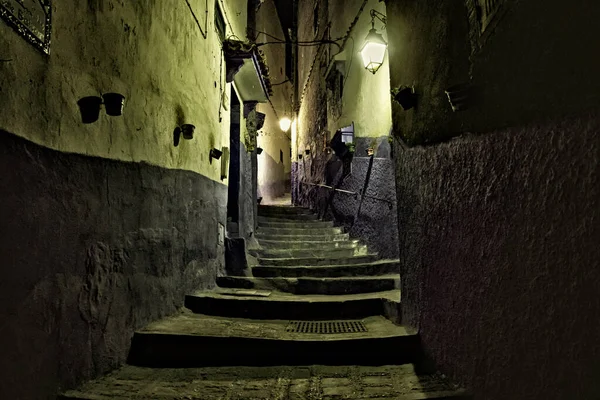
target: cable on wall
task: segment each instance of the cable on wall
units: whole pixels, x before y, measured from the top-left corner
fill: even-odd
[[[208,0],[206,0],[205,5],[205,28],[203,29],[189,1],[190,0],[185,0],[186,3],[204,39],[207,39],[208,17]]]

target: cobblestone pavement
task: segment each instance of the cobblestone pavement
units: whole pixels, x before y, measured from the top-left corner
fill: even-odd
[[[62,399],[78,399],[95,400],[116,399],[197,400],[335,400],[348,399],[359,400],[386,399],[407,400],[456,398],[466,398],[440,375],[416,375],[413,365],[373,367],[345,366],[339,367],[321,366],[299,367],[230,367],[183,369],[155,369],[126,366],[101,379],[87,383],[78,391],[68,392]]]

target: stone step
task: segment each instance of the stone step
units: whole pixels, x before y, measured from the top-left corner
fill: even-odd
[[[340,399],[436,400],[447,399],[465,400],[470,398],[465,391],[457,389],[439,374],[425,370],[419,365],[410,363],[401,365],[373,366],[358,366],[354,364],[343,367],[337,366],[269,366],[265,367],[245,366],[189,368],[185,369],[145,368],[127,365],[103,377],[85,384],[79,388],[60,395],[58,400],[127,400],[138,399],[167,400],[186,399],[209,400],[235,399],[242,400],[254,399],[275,400]]]
[[[303,257],[281,258],[258,258],[259,265],[268,266],[311,266],[336,265],[359,264],[373,262],[378,259],[378,254],[366,254],[364,255],[341,257]]]
[[[348,265],[320,266],[294,266],[296,267],[258,266],[252,267],[252,275],[256,277],[331,277],[354,276],[377,276],[398,273],[400,270],[399,260],[379,260],[371,263]]]
[[[344,233],[343,228],[339,227],[319,228],[289,228],[259,227],[257,230],[257,234],[274,235],[296,235],[313,236],[317,236],[339,234]]]
[[[324,232],[317,234],[268,234],[257,230],[256,237],[259,241],[264,240],[298,241],[319,241],[323,242],[340,241],[347,241],[349,238],[349,233],[343,233],[335,234]]]
[[[289,214],[287,215],[296,214],[313,214],[313,212],[308,208],[303,207],[287,206],[258,205],[258,212],[262,214]]]
[[[240,289],[219,289],[209,292],[202,292],[192,295],[187,295],[185,301],[185,307],[197,313],[217,316],[241,318],[262,319],[291,319],[300,320],[357,319],[372,316],[382,315],[397,321],[400,303],[400,290],[391,291],[344,295],[291,295],[286,293]]]
[[[274,218],[258,217],[258,226],[268,228],[266,227],[277,228],[330,228],[334,226],[332,221],[324,221],[320,220],[312,221],[292,220],[286,219]]]
[[[261,213],[259,209],[258,216],[261,217],[268,217],[282,220],[293,221],[315,221],[319,220],[318,216],[312,213],[294,214],[280,213],[282,214],[274,213],[267,213],[269,214]]]
[[[297,241],[275,240],[270,240],[262,239],[258,242],[263,249],[325,249],[351,248],[355,248],[360,245],[358,240],[330,241]]]
[[[250,254],[260,258],[291,258],[300,257],[304,258],[309,257],[329,258],[336,257],[348,257],[368,254],[368,250],[366,244],[353,247],[347,247],[323,249],[267,249],[251,250]]]
[[[292,320],[260,321],[243,319],[221,318],[184,312],[178,315],[152,323],[142,330],[135,332],[127,362],[131,365],[149,367],[183,367],[257,365],[343,365],[347,364],[370,365],[415,362],[419,355],[419,339],[417,335],[408,333],[404,327],[396,325],[382,316],[373,316],[358,320],[334,320],[340,323],[352,321],[354,327],[360,323],[365,330],[351,333],[324,333],[314,332],[304,333],[294,332]],[[319,330],[317,324],[323,326],[323,322],[313,321],[313,328],[309,331]]]
[[[232,288],[266,290],[274,290],[282,292],[297,294],[313,294],[334,295],[351,294],[386,291],[399,289],[400,279],[399,275],[384,275],[375,277],[353,277],[349,276],[345,277],[324,278],[304,277],[295,278],[283,277],[272,277],[268,278],[254,277],[236,277],[230,276],[217,278],[217,286],[224,288]]]

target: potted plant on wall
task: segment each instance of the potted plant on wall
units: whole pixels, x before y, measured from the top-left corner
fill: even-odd
[[[369,146],[367,150],[367,155],[369,156],[373,156],[377,147],[377,141],[374,137],[370,142]]]
[[[349,142],[345,144],[350,154],[351,153],[353,155],[355,151],[356,147],[354,142]]]

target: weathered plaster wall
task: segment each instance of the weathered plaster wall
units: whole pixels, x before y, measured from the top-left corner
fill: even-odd
[[[414,84],[418,97],[417,109],[405,111],[393,101],[394,131],[410,144],[434,142],[445,139],[465,131],[486,132],[496,128],[522,124],[596,108],[600,101],[600,56],[588,50],[600,47],[600,36],[595,22],[600,18],[600,5],[583,0],[577,0],[566,5],[562,2],[537,0],[529,1],[503,0],[505,12],[501,13],[493,28],[480,35],[478,24],[468,17],[474,13],[473,0],[450,2],[439,0],[424,2],[413,0],[387,0],[387,7],[391,87]],[[473,106],[464,111],[453,113],[444,90],[453,85],[470,81],[474,87]]]
[[[274,85],[270,103],[259,104],[256,109],[266,115],[264,125],[258,134],[258,144],[263,150],[262,154],[258,156],[258,180],[260,196],[266,200],[281,196],[289,189],[289,185],[291,170],[291,158],[290,154],[291,142],[291,131],[284,132],[280,129],[279,120],[284,117],[293,118],[293,87],[292,82],[284,82],[288,79],[285,69],[285,44],[272,43],[261,47],[268,61],[271,80]],[[263,2],[257,14],[257,28],[260,32],[257,38],[257,42],[278,42],[273,38],[285,39],[275,4],[273,0]],[[280,159],[280,151],[283,151],[283,163]]]
[[[214,285],[215,276],[223,271],[224,250],[219,241],[219,224],[226,225],[227,181],[220,181],[221,162],[209,163],[209,148],[229,145],[229,112],[221,108],[221,94],[230,99],[231,87],[224,83],[219,40],[214,25],[214,2],[208,2],[208,25],[204,26],[204,2],[191,2],[191,7],[207,36],[205,40],[186,2],[54,1],[51,56],[44,56],[0,21],[0,58],[9,61],[0,63],[0,239],[0,304],[0,352],[1,398],[31,399],[55,398],[56,391],[110,370],[125,360],[133,330],[177,310],[186,293]],[[82,97],[111,91],[123,93],[127,98],[123,117],[109,117],[103,111],[98,122],[83,126],[76,103]],[[246,0],[221,1],[227,23],[227,35],[245,36]],[[173,129],[184,122],[196,125],[196,137],[173,148]]]
[[[160,168],[144,163],[125,162],[53,151],[0,130],[0,200],[0,275],[0,321],[0,376],[1,398],[25,399],[54,399],[58,389],[70,387],[116,367],[126,359],[133,331],[182,307],[185,294],[213,285],[217,274],[222,271],[224,250],[218,240],[218,224],[224,222],[227,187],[194,172]]]
[[[320,30],[330,24],[330,38],[341,38],[342,49],[334,45],[319,48],[313,47],[301,47],[300,75],[306,79],[298,120],[297,149],[302,159],[295,158],[298,164],[294,181],[295,188],[294,203],[309,206],[347,229],[353,237],[363,239],[369,246],[370,250],[378,252],[382,257],[391,258],[398,256],[394,169],[387,138],[391,125],[391,113],[388,64],[387,60],[375,76],[364,69],[358,51],[371,26],[369,12],[372,7],[385,14],[385,5],[377,1],[354,0],[349,2],[324,2],[318,6],[322,17]],[[332,154],[327,154],[325,147],[337,130],[355,121],[356,156],[352,162],[352,174],[343,179],[342,161]],[[380,201],[370,198],[337,193],[301,183],[323,183],[358,193],[364,189],[369,163],[366,151],[373,141],[376,153],[367,188],[366,195],[390,201]],[[307,1],[300,9],[300,39],[307,41],[313,38],[313,9]],[[341,92],[327,81],[329,66],[336,60],[345,60],[342,70],[344,78],[342,97],[337,96]],[[310,30],[301,23],[309,23]],[[310,155],[305,153],[306,148],[310,150]]]
[[[594,292],[600,283],[599,268],[598,192],[600,107],[598,68],[600,61],[589,49],[600,46],[600,38],[595,22],[600,15],[600,6],[588,2],[508,1],[494,29],[481,36],[473,21],[472,2],[391,0],[387,2],[391,87],[414,82],[420,99],[417,109],[406,112],[393,105],[394,133],[411,144],[433,142],[463,133],[460,137],[443,143],[408,149],[396,141],[396,179],[401,257],[403,323],[418,327],[424,344],[442,370],[473,390],[476,399],[597,399],[600,389],[596,378],[600,370],[600,350],[598,346],[600,302]],[[476,90],[470,110],[452,113],[443,90],[450,85],[471,80]]]
[[[405,150],[398,155],[397,179],[403,287],[402,296],[404,322],[418,324],[424,345],[442,370],[473,389],[476,399],[595,399],[599,397],[600,348],[598,344],[600,303],[597,293],[600,277],[598,243],[600,239],[600,194],[599,189],[600,117],[597,113],[548,123],[504,129],[482,136],[469,135],[439,146]],[[414,315],[416,301],[421,311]]]
[[[384,3],[378,0],[354,0],[341,2],[330,2],[329,16],[331,23],[331,36],[335,38],[349,36],[344,40],[345,46],[341,51],[336,45],[330,45],[331,57],[340,60],[345,60],[344,69],[344,82],[342,99],[339,105],[334,99],[328,103],[328,130],[333,133],[337,130],[354,122],[356,137],[379,137],[388,135],[392,124],[389,67],[389,59],[386,55],[383,64],[375,75],[365,70],[363,62],[359,52],[371,27],[370,9],[374,9],[385,15],[386,11]],[[379,20],[375,20],[375,27],[387,42],[387,34],[384,26]],[[328,93],[331,99],[333,93]]]
[[[53,2],[53,24],[51,53],[49,57],[42,55],[4,23],[0,23],[0,52],[3,58],[13,61],[0,63],[0,86],[4,95],[0,110],[0,128],[54,149],[127,161],[143,161],[166,167],[195,171],[220,182],[220,169],[207,161],[209,148],[228,145],[229,113],[221,109],[221,122],[219,116],[221,91],[229,96],[230,87],[220,80],[221,57],[220,44],[214,25],[214,2],[209,2],[208,25],[204,26],[204,2],[194,2],[192,7],[208,37],[204,39],[186,3],[150,1],[143,4],[125,2],[91,1]],[[98,122],[88,125],[81,124],[77,101],[82,97],[112,91],[120,92],[127,97],[124,116],[111,118],[102,112]],[[246,0],[223,1],[224,14],[229,18],[228,35],[245,36]],[[172,143],[172,132],[176,125],[190,122],[198,127],[193,141],[184,141],[176,149]]]

